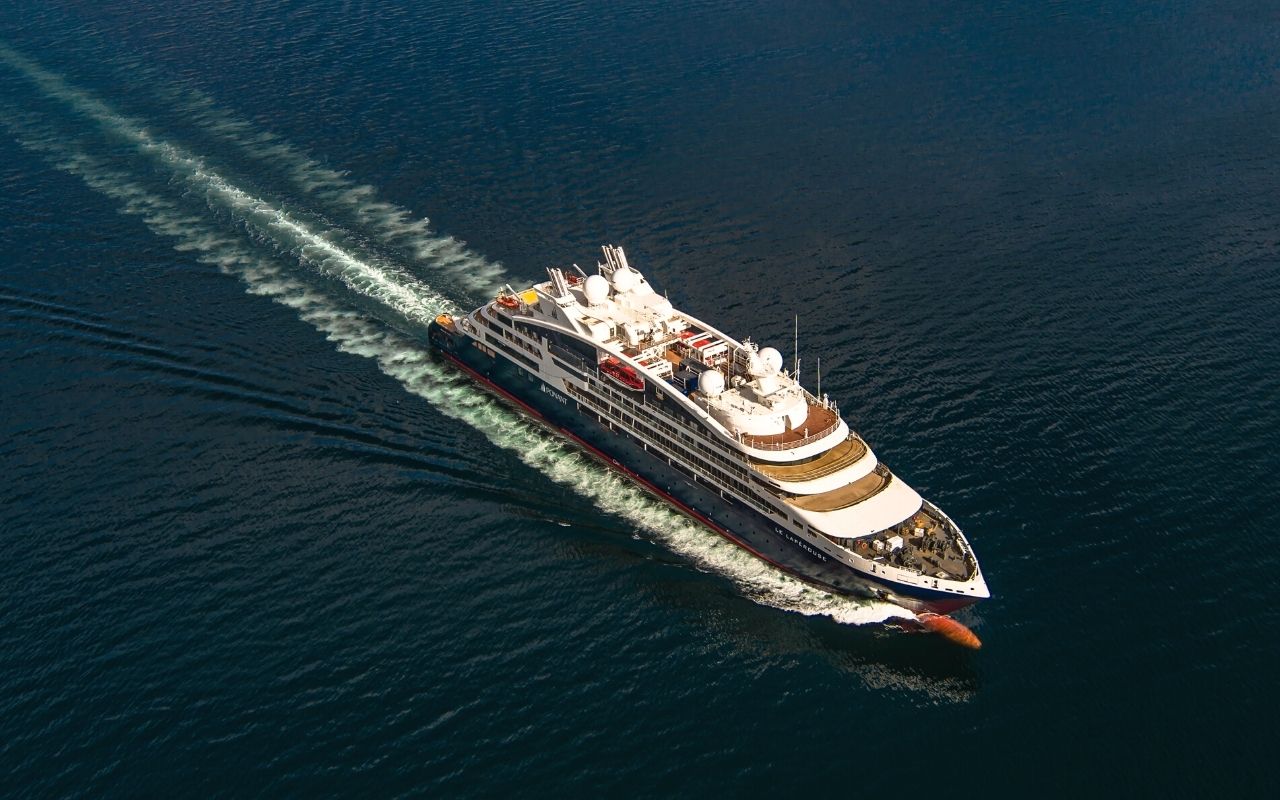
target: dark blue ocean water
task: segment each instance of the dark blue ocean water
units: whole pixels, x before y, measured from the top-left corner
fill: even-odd
[[[1280,17],[1273,3],[745,3],[20,2],[0,9],[0,795],[11,796],[599,796],[1259,796],[1273,780],[1280,419]],[[961,616],[986,642],[977,654],[878,624],[885,610],[807,590],[687,523],[496,406],[425,354],[423,323],[443,307],[477,305],[496,284],[534,281],[548,264],[592,263],[602,242],[618,242],[680,307],[785,351],[798,312],[802,355],[881,457],[967,529],[996,597]]]

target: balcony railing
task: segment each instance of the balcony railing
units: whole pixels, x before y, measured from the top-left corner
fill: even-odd
[[[738,438],[739,442],[754,449],[773,451],[790,450],[819,440],[829,435],[839,427],[841,420],[835,409],[828,404],[817,402],[806,393],[808,411],[805,427],[789,430],[783,433],[764,435],[739,434]],[[808,425],[815,425],[813,432],[809,432]]]
[[[818,441],[834,432],[839,426],[839,418],[838,420],[817,433],[810,434],[799,439],[779,442],[752,442],[753,436],[739,434],[739,441],[746,446],[757,450],[768,451],[778,451],[794,449]]]

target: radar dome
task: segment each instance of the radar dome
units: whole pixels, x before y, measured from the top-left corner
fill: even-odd
[[[639,274],[634,270],[627,267],[621,267],[612,273],[612,282],[614,289],[620,293],[625,293],[629,292],[636,287],[640,280]]]
[[[723,392],[725,386],[724,377],[718,370],[708,370],[701,373],[698,379],[698,386],[700,391],[709,396],[716,396]]]
[[[758,352],[761,359],[766,366],[769,373],[776,373],[781,370],[783,362],[783,358],[781,354],[777,349],[770,347],[765,347]]]
[[[590,305],[598,305],[604,302],[608,298],[609,290],[609,282],[601,275],[595,274],[587,277],[583,285],[585,294],[587,301]]]

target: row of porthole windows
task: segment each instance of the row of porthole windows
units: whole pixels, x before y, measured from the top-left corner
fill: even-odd
[[[599,411],[599,421],[610,424],[610,416],[623,422],[624,426],[631,428],[633,433],[642,436],[664,448],[669,456],[675,456],[693,465],[703,473],[703,477],[710,477],[723,486],[730,487],[743,499],[768,514],[779,515],[778,510],[758,498],[748,486],[702,459],[680,444],[655,430],[648,424],[639,422],[618,408],[588,392],[583,392],[571,384],[567,384],[570,394],[587,403]],[[678,431],[657,419],[648,421],[678,436]],[[685,470],[685,466],[673,459],[671,464]]]
[[[480,312],[481,319],[488,327],[500,333],[506,339],[516,344],[540,358],[542,353],[538,345],[539,341],[538,337],[530,334],[521,326],[515,328],[529,340],[517,335],[510,330],[504,330],[495,326],[489,321],[491,317],[509,328],[514,328],[513,323],[502,313],[487,309],[489,313]]]
[[[630,415],[626,414],[619,408],[589,393],[576,393],[584,398],[595,407],[605,411],[615,418],[624,420],[627,425],[636,428],[647,438],[661,443],[673,452],[677,452],[708,474],[715,475],[735,484],[745,494],[746,487],[701,459],[676,442],[682,432],[660,419],[649,418],[644,423],[636,422]],[[662,433],[653,428],[661,429]]]
[[[749,471],[742,466],[741,462],[730,458],[717,449],[710,446],[699,440],[692,444],[705,456],[712,459],[735,474],[739,479],[747,479],[750,475]],[[672,437],[681,438],[681,434],[688,431],[678,429],[661,419],[656,419],[650,416],[650,422],[667,432]],[[634,401],[607,387],[601,387],[611,398],[631,407],[636,407]],[[655,406],[645,406],[646,411],[653,410]],[[699,432],[705,434],[699,427]]]
[[[651,416],[655,413],[683,426],[678,429],[667,423],[661,423],[675,436],[692,432],[714,445],[719,445],[719,441],[698,421],[691,419],[680,419],[679,415],[659,405],[646,404],[643,409]],[[592,388],[605,394],[614,400],[634,409],[640,406],[633,400],[608,386],[589,379],[589,384]],[[732,469],[742,469],[740,463],[725,455],[716,448],[699,444],[699,448]],[[742,473],[745,478],[747,473],[743,469]],[[659,399],[663,395],[659,391]]]
[[[542,352],[539,348],[532,345],[521,338],[510,332],[503,332],[504,338],[518,345],[536,357],[541,358]]]
[[[531,370],[538,371],[539,367],[538,363],[518,352],[491,333],[485,332],[485,339],[494,347],[511,357],[518,360],[528,366]]]

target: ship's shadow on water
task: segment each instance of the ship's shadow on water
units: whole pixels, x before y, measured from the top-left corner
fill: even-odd
[[[826,669],[831,680],[840,684],[851,678],[866,689],[902,691],[935,702],[963,703],[975,698],[980,688],[976,659],[982,657],[931,634],[908,629],[893,620],[855,624],[842,622],[822,614],[780,613],[743,600],[741,593],[720,579],[689,575],[682,579],[661,581],[651,593],[655,600],[692,614],[697,627],[746,660],[772,663],[803,662],[818,666],[817,675]],[[803,591],[824,595],[820,589],[807,588]]]
[[[628,592],[683,618],[688,627],[684,635],[731,658],[760,664],[807,661],[841,685],[851,679],[867,689],[903,691],[932,703],[965,703],[979,693],[978,653],[959,647],[909,621],[914,615],[902,609],[903,618],[874,619],[886,613],[886,604],[838,596],[779,573],[754,581],[737,574],[731,577],[674,553],[656,536],[625,524],[601,524],[599,514],[571,513],[572,504],[552,509],[543,493],[518,491],[513,503],[505,508],[513,518],[523,518],[543,536],[532,535],[532,545],[571,559],[585,561],[603,581],[623,574]],[[737,550],[736,546],[705,530],[703,548]]]

